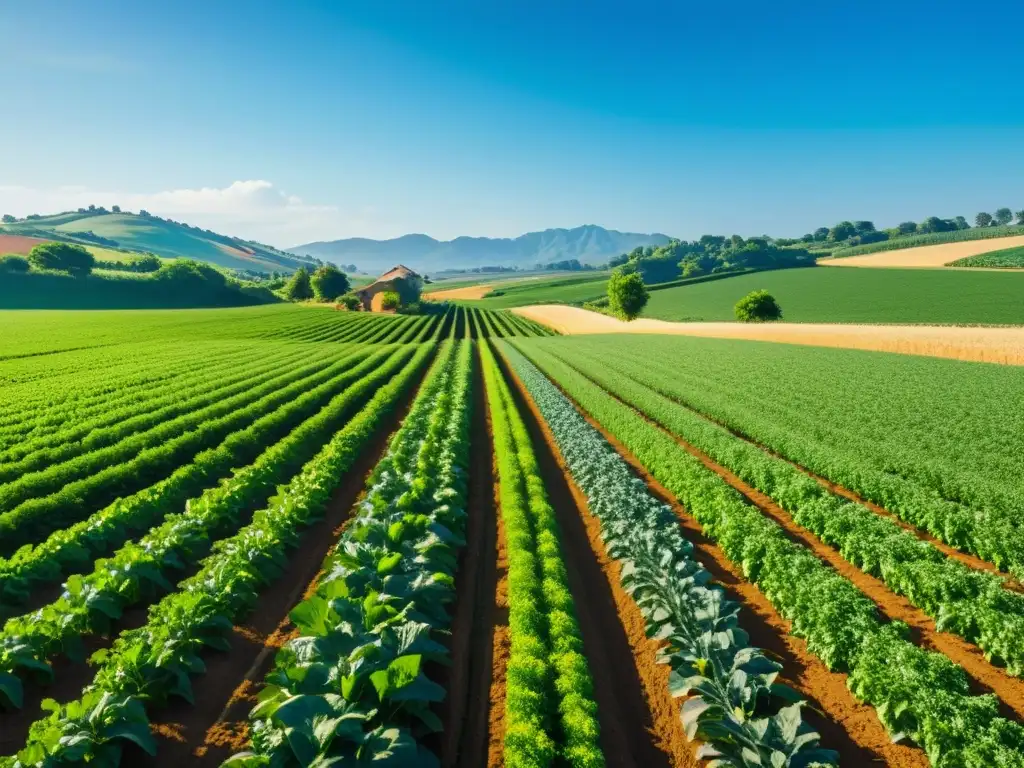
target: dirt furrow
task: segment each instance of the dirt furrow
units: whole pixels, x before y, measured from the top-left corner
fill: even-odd
[[[497,511],[493,452],[481,365],[478,360],[474,370],[466,540],[456,577],[456,596],[450,645],[452,664],[437,680],[448,691],[439,713],[445,727],[441,739],[440,759],[443,767],[483,765],[486,761],[488,737],[488,706],[491,675],[493,628],[498,612],[494,596],[498,579],[497,564]],[[507,615],[501,621],[507,623]]]
[[[640,411],[611,393],[606,393],[653,426],[672,438],[678,445],[699,460],[706,467],[717,474],[751,503],[777,523],[791,540],[804,546],[853,584],[878,606],[880,612],[886,619],[903,621],[912,629],[915,641],[921,646],[945,655],[963,668],[971,681],[973,690],[978,693],[995,693],[999,699],[1003,715],[1011,719],[1024,719],[1024,680],[1012,677],[1006,671],[991,664],[980,649],[957,635],[938,631],[933,620],[921,610],[912,605],[909,600],[892,592],[883,581],[864,572],[844,559],[838,552],[818,539],[814,534],[800,526],[771,498],[745,482],[726,467],[717,463],[709,456]]]

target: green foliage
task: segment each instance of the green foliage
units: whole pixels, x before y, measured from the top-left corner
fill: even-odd
[[[560,550],[558,525],[545,493],[527,430],[488,344],[483,343],[481,351],[500,487],[501,511],[507,545],[509,593],[510,654],[507,667],[504,761],[510,768],[549,766],[558,758],[572,766],[599,768],[605,764],[598,744],[599,734],[593,690]],[[557,718],[562,728],[552,727]]]
[[[623,273],[619,267],[613,273],[608,282],[607,294],[610,309],[624,319],[631,320],[638,316],[642,311],[648,300],[648,293],[640,273]]]
[[[398,295],[400,300],[398,305],[405,305],[414,303],[419,301],[421,290],[419,283],[415,280],[403,278],[398,278],[393,281],[394,290]]]
[[[830,668],[848,671],[850,691],[860,700],[872,706],[892,735],[906,736],[922,746],[936,768],[985,768],[994,764],[1015,765],[1024,760],[1024,727],[1000,717],[996,697],[974,695],[966,673],[944,656],[913,644],[904,625],[882,621],[873,602],[806,548],[788,538],[785,532],[663,431],[611,396],[583,375],[546,352],[534,355],[542,342],[519,343],[534,361],[636,457],[686,508],[707,534],[791,623],[793,633],[806,639],[809,649]]]
[[[63,242],[47,242],[34,246],[29,253],[29,261],[36,269],[66,272],[75,277],[83,277],[89,274],[95,265],[95,257],[82,246]]]
[[[4,214],[0,220],[3,223],[14,223],[17,219],[13,215],[9,214]]]
[[[349,311],[356,311],[360,309],[362,305],[362,303],[356,295],[351,293],[347,293],[338,297],[335,301]]]
[[[838,249],[832,252],[832,256],[838,258],[892,250],[945,243],[1013,236],[1024,235],[1024,226],[1013,226],[1001,227],[985,226],[970,228],[965,228],[966,221],[959,222],[963,217],[950,221],[942,220],[932,217],[921,224],[918,229],[919,234],[896,238],[888,241]]]
[[[305,301],[314,298],[314,292],[311,283],[310,275],[306,268],[302,267],[295,272],[285,288],[285,296],[291,301]]]
[[[838,223],[830,229],[827,239],[831,242],[843,242],[853,237],[857,232],[855,225],[849,221],[844,221]]]
[[[751,292],[737,302],[734,309],[736,319],[742,322],[762,322],[782,320],[782,311],[776,300],[767,290],[762,289]]]
[[[620,580],[645,616],[647,635],[663,644],[661,660],[671,667],[670,686],[675,695],[688,697],[681,713],[688,738],[699,738],[737,766],[835,764],[837,754],[819,748],[817,735],[802,720],[797,694],[775,681],[781,667],[748,643],[738,605],[724,597],[696,558],[692,544],[683,538],[672,509],[656,500],[634,476],[630,467],[559,391],[516,350],[503,343],[501,348],[542,412],[573,478],[587,497],[590,511],[599,519],[606,552],[621,564]],[[779,714],[765,718],[763,712],[777,710]]]
[[[901,323],[958,324],[1024,324],[1024,307],[1019,299],[1024,293],[1024,274],[910,269],[856,269],[831,267],[760,272],[660,290],[652,290],[643,316],[671,321],[731,321],[735,319],[733,307],[740,298],[753,290],[767,289],[784,309],[786,322]]]
[[[991,226],[994,222],[993,216],[986,212],[979,212],[975,218],[975,226],[981,228]]]
[[[30,262],[25,258],[15,254],[0,255],[0,273],[17,274],[23,274],[28,272],[31,267]]]
[[[998,226],[1006,226],[1012,221],[1013,213],[1009,207],[1003,207],[996,210],[993,216],[994,224]]]
[[[402,304],[402,299],[400,295],[397,291],[387,291],[382,294],[381,303],[382,310],[397,310]]]
[[[1003,249],[960,259],[950,263],[949,266],[962,267],[1007,268],[1024,269],[1024,246],[1015,248]]]
[[[333,264],[326,264],[317,268],[312,275],[310,280],[316,299],[322,301],[327,301],[347,293],[351,288],[348,277]]]
[[[188,290],[221,289],[227,285],[227,278],[223,273],[206,263],[187,259],[178,259],[162,263],[154,275],[154,279],[173,287],[178,290]]]

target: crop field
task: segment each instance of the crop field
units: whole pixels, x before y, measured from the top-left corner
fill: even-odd
[[[3,313],[9,332],[0,344],[0,766],[423,766],[468,767],[925,766],[964,768],[1024,766],[1024,484],[1017,466],[1024,449],[1024,379],[1019,368],[873,353],[723,340],[629,335],[565,337],[509,312],[462,305],[428,316],[376,315],[294,305],[222,310]]]
[[[651,292],[642,316],[671,321],[734,321],[734,303],[753,290],[766,289],[779,301],[785,321],[807,323],[990,324],[1024,324],[1024,305],[1019,298],[1024,290],[1024,274],[951,270],[884,269],[844,269],[816,267],[763,272]]]
[[[950,266],[961,267],[1015,269],[1024,269],[1024,246],[993,251],[978,255],[963,258],[951,263]]]

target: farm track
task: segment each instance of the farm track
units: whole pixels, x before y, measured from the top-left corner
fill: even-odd
[[[323,560],[334,546],[359,500],[365,492],[367,479],[386,450],[391,437],[407,415],[419,389],[414,386],[403,398],[398,408],[377,430],[377,436],[361,452],[358,460],[334,495],[323,519],[304,531],[299,547],[289,554],[286,574],[261,594],[247,621],[234,627],[228,653],[207,652],[204,657],[207,667],[206,674],[195,680],[193,686],[196,702],[193,706],[178,699],[153,719],[152,729],[158,740],[157,758],[148,758],[140,752],[133,756],[153,766],[216,766],[244,747],[247,740],[247,717],[267,672],[272,668],[276,651],[283,645],[292,630],[288,615],[292,608],[315,589]]]
[[[791,622],[782,617],[758,588],[729,559],[722,549],[703,533],[702,527],[687,511],[670,491],[654,477],[638,459],[570,396],[556,381],[549,379],[627,463],[654,496],[672,508],[686,537],[695,547],[699,560],[730,599],[742,605],[741,624],[750,636],[750,644],[763,649],[784,666],[779,681],[794,688],[809,704],[803,716],[821,735],[823,746],[838,750],[848,764],[857,766],[881,763],[896,768],[925,768],[931,765],[924,753],[915,747],[893,742],[871,706],[856,701],[847,686],[847,674],[830,671],[807,647],[806,641],[793,635]]]
[[[889,621],[897,620],[906,623],[911,629],[915,643],[924,648],[941,653],[965,670],[974,694],[994,693],[1000,701],[1001,714],[1009,719],[1024,720],[1024,680],[1014,677],[987,661],[979,648],[957,635],[937,630],[934,620],[903,597],[893,593],[883,581],[867,574],[844,559],[837,551],[797,524],[773,499],[749,485],[727,468],[622,399],[602,388],[605,393],[665,434],[745,497],[749,502],[781,527],[789,539],[803,546],[845,578],[877,605],[881,614]]]
[[[467,501],[467,534],[456,577],[456,602],[454,607],[450,645],[452,666],[443,670],[436,681],[449,691],[438,713],[445,725],[441,740],[439,755],[443,768],[481,766],[486,760],[488,737],[488,703],[491,680],[494,624],[499,619],[507,623],[507,612],[501,616],[494,598],[498,577],[497,486],[492,438],[479,353],[474,347],[473,401],[472,406],[470,471]]]
[[[645,766],[649,768],[699,765],[680,725],[679,710],[668,689],[668,667],[656,663],[658,643],[646,639],[643,616],[622,588],[608,558],[603,553],[598,522],[589,512],[586,498],[571,479],[544,419],[521,383],[503,358],[499,358],[503,374],[510,385],[515,403],[527,426],[547,493],[558,518],[564,558],[587,659],[590,663],[601,731],[600,745],[608,766]]]

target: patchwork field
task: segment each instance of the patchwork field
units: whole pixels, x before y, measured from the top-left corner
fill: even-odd
[[[952,768],[1024,765],[1024,482],[1017,470],[1024,447],[1024,372],[1015,367],[792,345],[634,334],[562,336],[522,315],[466,305],[428,316],[377,315],[291,305],[220,310],[0,313],[0,473],[0,765],[205,766],[602,766],[934,766]]]
[[[868,254],[819,260],[819,265],[845,267],[908,268],[933,268],[949,266],[958,260],[1000,250],[1024,246],[1024,235],[1016,236],[966,241],[891,250]]]

